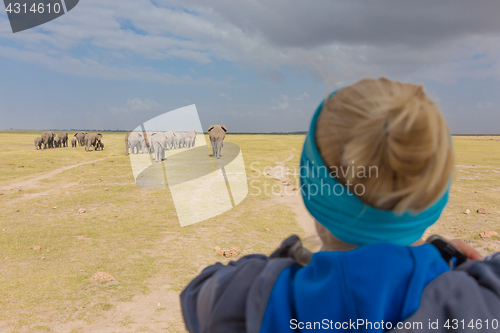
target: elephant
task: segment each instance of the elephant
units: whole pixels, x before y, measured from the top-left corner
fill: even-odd
[[[130,153],[134,154],[138,154],[141,150],[143,154],[149,151],[149,147],[148,147],[144,138],[144,132],[131,132],[129,136],[128,137],[128,146],[130,149]]]
[[[80,146],[83,146],[84,144],[84,139],[86,134],[88,134],[87,132],[81,131],[76,133],[73,135],[75,136]]]
[[[165,133],[161,132],[153,132],[150,138],[150,142],[151,142],[153,147],[155,159],[155,162],[161,162],[164,158],[164,154],[165,150],[168,150],[168,139]]]
[[[96,151],[96,149],[98,142],[100,142],[102,138],[102,134],[98,133],[89,133],[91,134],[86,134],[84,138],[84,143],[86,146],[85,150],[88,151],[90,150],[88,149],[92,146],[94,147],[94,151]]]
[[[38,137],[34,139],[34,143],[36,148],[36,150],[42,149],[42,138],[40,137]]]
[[[98,141],[96,145],[95,151],[96,150],[103,150],[104,148],[104,144],[100,141]]]
[[[59,136],[57,136],[54,140],[54,146],[55,148],[59,148],[62,147],[63,143],[63,138]]]
[[[61,147],[67,147],[68,145],[68,133],[64,132],[62,132],[58,134],[57,137],[61,137],[62,138]]]
[[[152,134],[152,132],[144,132],[142,133],[143,135],[146,147],[145,152],[150,153],[152,153],[153,149],[153,147],[150,142],[150,138]]]
[[[44,149],[53,148],[54,148],[54,143],[55,133],[52,131],[47,131],[43,133],[42,132],[41,139],[42,137],[42,142],[44,146]]]
[[[185,141],[187,134],[186,132],[183,132],[179,133],[179,148],[184,148],[185,146]]]
[[[174,149],[178,149],[183,148],[186,135],[186,133],[185,132],[181,132],[175,133],[174,131],[173,146]]]
[[[193,129],[192,129],[188,131],[185,138],[185,147],[187,148],[191,148],[195,146],[196,135],[196,131]]]
[[[211,142],[212,152],[212,156],[218,159],[220,159],[221,155],[221,149],[223,146],[223,140],[224,140],[227,129],[224,125],[211,125],[208,130],[209,136]]]
[[[172,149],[178,149],[179,147],[180,136],[179,133],[177,133],[173,132],[174,135],[172,145]]]
[[[124,155],[128,156],[129,154],[129,149],[130,147],[129,142],[129,138],[131,133],[130,132],[126,134],[125,139],[126,154]]]
[[[77,147],[77,139],[76,138],[72,138],[71,142],[72,146],[73,147]]]
[[[177,136],[177,134],[172,131],[167,131],[169,132],[165,132],[164,134],[167,140],[167,149],[174,149],[174,142]]]

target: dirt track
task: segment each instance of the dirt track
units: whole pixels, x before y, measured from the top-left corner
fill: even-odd
[[[5,191],[15,189],[13,188],[28,187],[33,185],[37,182],[43,179],[51,178],[58,174],[63,172],[80,166],[97,162],[107,159],[108,157],[103,158],[86,162],[84,162],[72,165],[59,168],[39,176],[22,181],[13,183],[6,185],[0,187],[0,191]]]
[[[296,220],[305,233],[305,238],[302,239],[305,247],[306,247],[313,251],[318,250],[321,246],[321,241],[317,233],[315,225],[315,220],[308,211],[304,204],[300,190],[296,187],[289,185],[284,185],[282,194],[275,194],[275,201],[278,203],[284,203],[289,206],[292,211],[296,214]],[[273,179],[278,180],[275,182],[281,186],[284,184],[290,184],[291,180],[286,169],[286,163],[294,158],[293,149],[288,158],[283,161],[275,162],[276,166],[271,169],[268,173]]]

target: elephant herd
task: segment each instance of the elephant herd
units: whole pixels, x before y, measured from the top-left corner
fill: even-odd
[[[41,137],[37,137],[34,141],[36,149],[43,149],[68,147],[68,133],[62,132],[56,135],[53,131],[47,131],[42,133]],[[102,142],[102,134],[98,133],[88,133],[84,131],[81,131],[74,134],[74,136],[71,140],[72,147],[77,147],[77,143],[81,146],[85,146],[87,152],[91,146],[95,151],[104,149],[104,145]]]
[[[169,150],[185,148],[191,148],[195,146],[196,136],[196,131],[192,129],[186,132],[175,132],[171,131],[163,132],[132,132],[127,134],[125,138],[126,151],[126,155],[130,154],[137,154],[141,153],[154,154],[155,161],[159,162],[164,159],[165,151]],[[227,128],[223,125],[211,125],[208,130],[214,158],[220,158],[221,154],[220,153]]]
[[[154,154],[156,163],[164,159],[164,154],[166,150],[170,150],[184,148],[191,148],[195,146],[196,136],[196,131],[192,129],[186,132],[175,132],[171,131],[163,132],[134,132],[128,133],[125,139],[126,149],[126,155],[129,155],[129,148],[131,154],[137,154],[141,153]]]

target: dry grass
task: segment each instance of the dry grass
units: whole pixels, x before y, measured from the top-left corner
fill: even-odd
[[[46,173],[60,167],[105,158],[101,161],[80,166],[60,173],[25,187],[1,190],[0,217],[0,255],[3,273],[0,277],[0,320],[8,323],[13,330],[49,323],[82,320],[90,324],[98,316],[107,314],[111,304],[131,299],[133,295],[147,293],[149,289],[146,281],[154,276],[166,276],[170,279],[171,289],[179,291],[205,266],[219,260],[226,263],[230,260],[218,256],[213,249],[215,245],[222,247],[239,246],[242,250],[241,255],[255,252],[268,253],[290,234],[302,232],[286,205],[273,205],[270,197],[250,195],[237,207],[228,212],[206,221],[184,228],[179,226],[172,200],[167,190],[145,190],[135,185],[128,158],[123,153],[123,133],[104,133],[105,151],[85,152],[83,147],[54,149],[36,151],[31,142],[36,134],[0,132],[1,170],[0,187]],[[288,136],[227,135],[226,141],[237,143],[241,147],[249,176],[251,162],[260,162],[260,168],[274,165],[275,159],[284,159],[289,154]],[[98,271],[109,272],[119,283],[90,284],[88,279]],[[87,213],[79,214],[79,208],[84,208]],[[33,250],[33,246],[40,246],[42,250]]]
[[[90,323],[114,310],[116,302],[130,300],[135,295],[148,294],[150,287],[146,282],[154,276],[167,278],[171,290],[180,291],[202,268],[217,261],[228,262],[213,250],[216,245],[222,248],[236,246],[242,249],[241,255],[258,252],[269,253],[285,238],[293,233],[304,235],[289,208],[263,193],[259,195],[251,188],[249,196],[234,209],[204,222],[180,228],[169,190],[146,190],[135,186],[128,157],[124,156],[123,141],[124,133],[104,133],[105,151],[86,153],[83,147],[36,151],[32,143],[36,133],[0,132],[0,188],[0,226],[0,260],[2,271],[0,278],[0,330],[22,331],[23,326],[32,331],[46,331],[55,324],[76,321]],[[456,167],[450,202],[441,219],[428,232],[469,241],[485,254],[499,250],[500,238],[479,239],[479,232],[492,230],[500,233],[498,196],[500,181],[500,137],[455,137]],[[252,172],[251,165],[260,171],[288,157],[292,151],[295,157],[286,166],[297,167],[304,136],[270,135],[228,135],[225,140],[238,144],[242,150],[249,179],[258,179],[257,186],[274,183],[262,173]],[[59,168],[104,158],[103,160],[69,169],[25,187],[11,189],[8,185],[42,175]],[[118,279],[117,283],[91,284],[88,279],[98,271],[108,272]],[[492,213],[484,216],[475,212],[480,207],[488,208]],[[124,327],[133,326],[133,318],[123,319]],[[178,313],[176,331],[182,331],[182,322]],[[86,214],[78,214],[78,208],[85,208]],[[469,215],[461,213],[467,208],[473,212]],[[86,331],[79,326],[74,331]],[[36,245],[42,249],[33,250]]]
[[[481,239],[478,233],[486,231],[495,231],[500,234],[500,205],[499,201],[500,179],[500,137],[492,136],[458,136],[453,138],[455,153],[455,167],[453,184],[451,190],[449,203],[440,220],[428,230],[427,234],[438,233],[450,238],[457,238],[468,242],[484,255],[500,251],[500,237]],[[476,212],[478,208],[488,208],[492,214],[480,214]],[[466,209],[471,211],[470,215],[462,214]]]

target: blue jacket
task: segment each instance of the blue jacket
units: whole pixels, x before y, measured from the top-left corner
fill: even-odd
[[[181,302],[184,319],[189,332],[308,332],[339,329],[343,331],[383,331],[399,328],[403,331],[425,332],[429,324],[427,319],[436,316],[444,320],[454,308],[457,315],[476,301],[483,305],[483,316],[485,307],[492,310],[487,315],[500,320],[500,260],[474,264],[476,277],[485,275],[490,277],[490,284],[481,286],[475,278],[462,280],[461,284],[471,284],[469,289],[477,292],[464,298],[466,291],[457,296],[447,293],[447,288],[455,288],[453,281],[458,279],[452,273],[436,248],[431,243],[412,248],[383,243],[369,245],[345,252],[319,252],[314,254],[308,264],[302,267],[290,252],[290,247],[299,239],[291,237],[270,257],[262,255],[248,255],[226,266],[219,263],[208,267],[188,285],[181,295]],[[416,317],[420,318],[421,325],[407,331],[401,323]],[[498,289],[497,297],[491,297],[491,291]],[[420,309],[421,300],[425,300],[426,308]],[[444,284],[439,282],[441,276],[446,276]],[[433,285],[431,289],[425,287]]]

